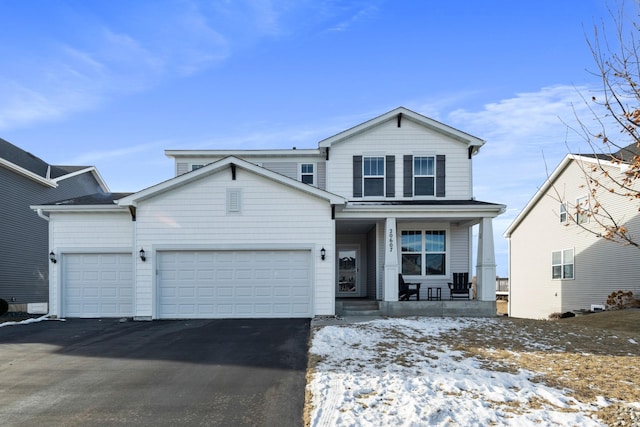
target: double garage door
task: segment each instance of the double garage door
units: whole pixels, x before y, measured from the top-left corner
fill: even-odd
[[[157,253],[157,317],[166,319],[185,318],[227,318],[312,317],[312,305],[310,251],[300,250],[240,250],[238,251],[170,251]]]
[[[172,319],[183,318],[298,317],[312,317],[312,307],[310,251],[283,251],[273,250],[243,251],[174,251],[157,253],[156,310],[158,318]],[[108,317],[130,317],[134,315],[133,257],[131,253],[116,254],[68,254],[64,256],[63,283],[63,316],[91,318]]]

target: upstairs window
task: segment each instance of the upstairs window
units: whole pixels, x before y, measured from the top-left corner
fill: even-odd
[[[567,220],[567,213],[566,204],[562,203],[560,204],[559,217],[561,223],[565,223]]]
[[[192,164],[191,167],[191,171],[194,171],[203,167],[205,166],[202,164]]]
[[[415,156],[413,160],[414,182],[414,196],[435,196],[435,157],[431,156]]]
[[[417,197],[446,197],[446,155],[403,155],[403,196],[408,198]]]
[[[365,197],[372,196],[384,196],[384,192],[385,188],[384,184],[385,168],[385,157],[382,156],[378,157],[363,157],[363,194]]]
[[[589,222],[589,219],[591,215],[589,203],[589,200],[587,196],[576,199],[576,223],[581,224]]]
[[[574,249],[565,249],[567,250],[553,251],[552,254],[552,279],[574,279]]]
[[[301,164],[300,167],[300,181],[305,184],[314,185],[314,164]]]

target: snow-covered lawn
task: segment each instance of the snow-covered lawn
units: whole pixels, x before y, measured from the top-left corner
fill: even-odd
[[[309,420],[312,427],[337,426],[587,426],[603,425],[595,417],[594,412],[609,403],[603,396],[597,396],[593,402],[582,403],[570,396],[570,390],[555,389],[533,380],[537,373],[524,370],[498,369],[477,358],[465,355],[455,348],[456,335],[467,328],[480,328],[500,332],[500,319],[407,318],[401,319],[379,319],[356,324],[324,326],[314,331],[310,353],[313,362],[307,390],[311,394]],[[540,345],[532,341],[532,347]]]

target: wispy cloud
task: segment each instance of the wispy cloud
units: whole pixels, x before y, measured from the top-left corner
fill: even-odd
[[[346,16],[339,16],[340,20],[329,27],[325,32],[345,32],[358,23],[377,15],[379,13],[379,9],[376,4],[369,3],[365,4],[356,4],[354,9],[349,8],[346,12]]]
[[[139,11],[140,21],[147,24],[143,31],[137,28],[137,21],[131,17],[132,24],[127,24],[126,20],[117,24],[102,22],[99,18],[91,17],[90,25],[82,20],[90,18],[83,16],[76,17],[74,32],[51,38],[43,45],[32,44],[23,54],[23,58],[11,58],[12,70],[0,70],[0,89],[3,94],[3,102],[0,108],[0,131],[28,125],[33,122],[56,120],[79,111],[95,108],[107,99],[147,90],[165,79],[178,78],[195,73],[227,58],[229,51],[227,39],[209,25],[207,18],[195,4],[182,3],[173,13],[166,13],[161,21],[145,21],[145,10]]]

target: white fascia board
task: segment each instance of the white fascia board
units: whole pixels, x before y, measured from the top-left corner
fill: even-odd
[[[475,146],[477,151],[479,147],[485,144],[484,140],[427,117],[403,107],[399,107],[388,112],[321,141],[318,144],[320,148],[329,147],[333,144],[365,131],[395,117],[402,112],[404,118],[408,118],[426,127],[460,141],[465,143],[469,146]]]
[[[98,171],[94,166],[92,166],[67,174],[66,174],[52,180],[56,184],[61,181],[86,173],[91,173],[99,184],[103,192],[109,193],[110,191],[106,183]]]
[[[31,205],[29,208],[35,211],[48,212],[86,212],[84,213],[93,212],[106,212],[110,211],[119,212],[129,212],[124,208],[115,204],[111,205],[106,204],[104,205]]]
[[[545,182],[529,201],[506,230],[503,235],[508,240],[513,232],[530,211],[554,184],[557,179],[566,168],[567,168],[571,161],[575,161],[584,163],[595,164],[612,167],[616,167],[620,168],[623,164],[619,164],[606,160],[591,157],[587,157],[574,154],[567,154],[560,163],[549,176]]]
[[[53,188],[57,188],[58,184],[51,180],[38,175],[7,160],[0,157],[0,166],[4,167],[17,173],[27,178],[46,186]]]
[[[505,212],[507,206],[503,205],[477,206],[454,206],[450,205],[434,206],[392,206],[388,205],[372,206],[358,206],[348,205],[344,208],[336,212],[336,219],[342,219],[383,218],[387,217],[408,218],[415,218],[416,216],[427,219],[448,218],[466,219],[479,218],[493,218]]]
[[[217,172],[226,167],[233,164],[241,168],[273,180],[282,184],[327,200],[332,204],[345,204],[347,200],[342,197],[334,194],[300,182],[233,156],[229,156],[194,171],[181,175],[118,200],[117,203],[122,206],[127,205],[131,205],[135,206],[140,201],[160,194]]]
[[[264,156],[269,157],[294,157],[317,156],[323,155],[319,149],[284,149],[262,150],[169,150],[165,150],[165,156],[170,158],[189,157],[227,157],[231,156],[236,157],[260,157]]]

